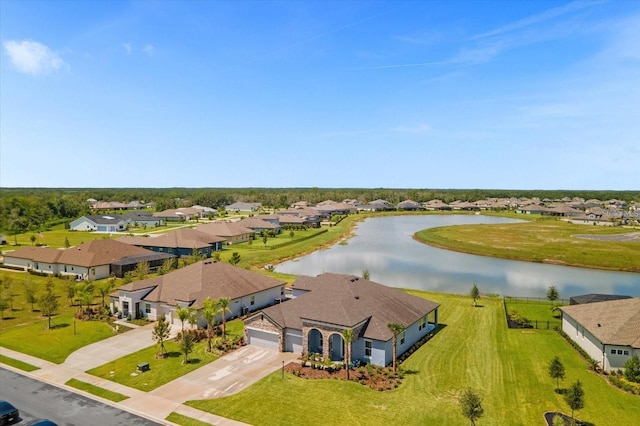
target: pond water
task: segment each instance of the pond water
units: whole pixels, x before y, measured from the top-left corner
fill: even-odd
[[[563,298],[589,293],[622,294],[638,297],[640,293],[640,273],[615,272],[508,260],[460,253],[433,247],[415,241],[412,237],[414,233],[422,229],[434,227],[465,224],[484,224],[517,222],[516,220],[480,215],[418,215],[414,216],[392,216],[366,219],[358,224],[353,237],[347,240],[347,244],[337,244],[327,249],[320,250],[300,258],[277,265],[276,270],[284,273],[313,276],[326,272],[349,274],[360,276],[365,269],[369,270],[372,281],[394,287],[467,294],[473,283],[477,282],[481,292],[515,296],[545,297],[547,288],[554,284]]]

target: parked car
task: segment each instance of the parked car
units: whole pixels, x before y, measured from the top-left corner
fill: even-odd
[[[19,411],[11,403],[2,400],[0,403],[0,425],[5,425],[10,424],[16,422],[19,418]]]
[[[46,419],[37,419],[29,422],[24,425],[25,426],[58,426],[57,424],[50,420]]]

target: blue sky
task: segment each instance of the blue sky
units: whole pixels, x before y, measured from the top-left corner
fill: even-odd
[[[57,1],[1,0],[0,5],[0,187],[337,187],[556,189],[640,190],[640,2],[454,1],[281,1]]]

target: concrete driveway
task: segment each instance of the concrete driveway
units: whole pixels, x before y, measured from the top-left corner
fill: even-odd
[[[272,349],[268,349],[252,345],[248,345],[237,350],[150,392],[150,394],[181,403],[190,400],[217,398],[227,396],[239,392],[269,374],[281,368],[286,364],[296,359],[299,355],[292,353],[281,353]]]

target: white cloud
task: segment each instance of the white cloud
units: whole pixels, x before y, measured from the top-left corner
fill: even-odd
[[[128,42],[124,42],[126,43],[122,43],[123,48],[125,49],[128,55],[131,55],[132,53],[132,44]]]
[[[148,44],[143,48],[143,52],[149,56],[153,56],[154,52],[155,49],[153,45],[149,44]]]
[[[15,41],[11,40],[3,43],[5,50],[14,66],[20,71],[25,73],[35,75],[44,74],[69,66],[59,56],[45,45],[41,43],[29,40]]]

